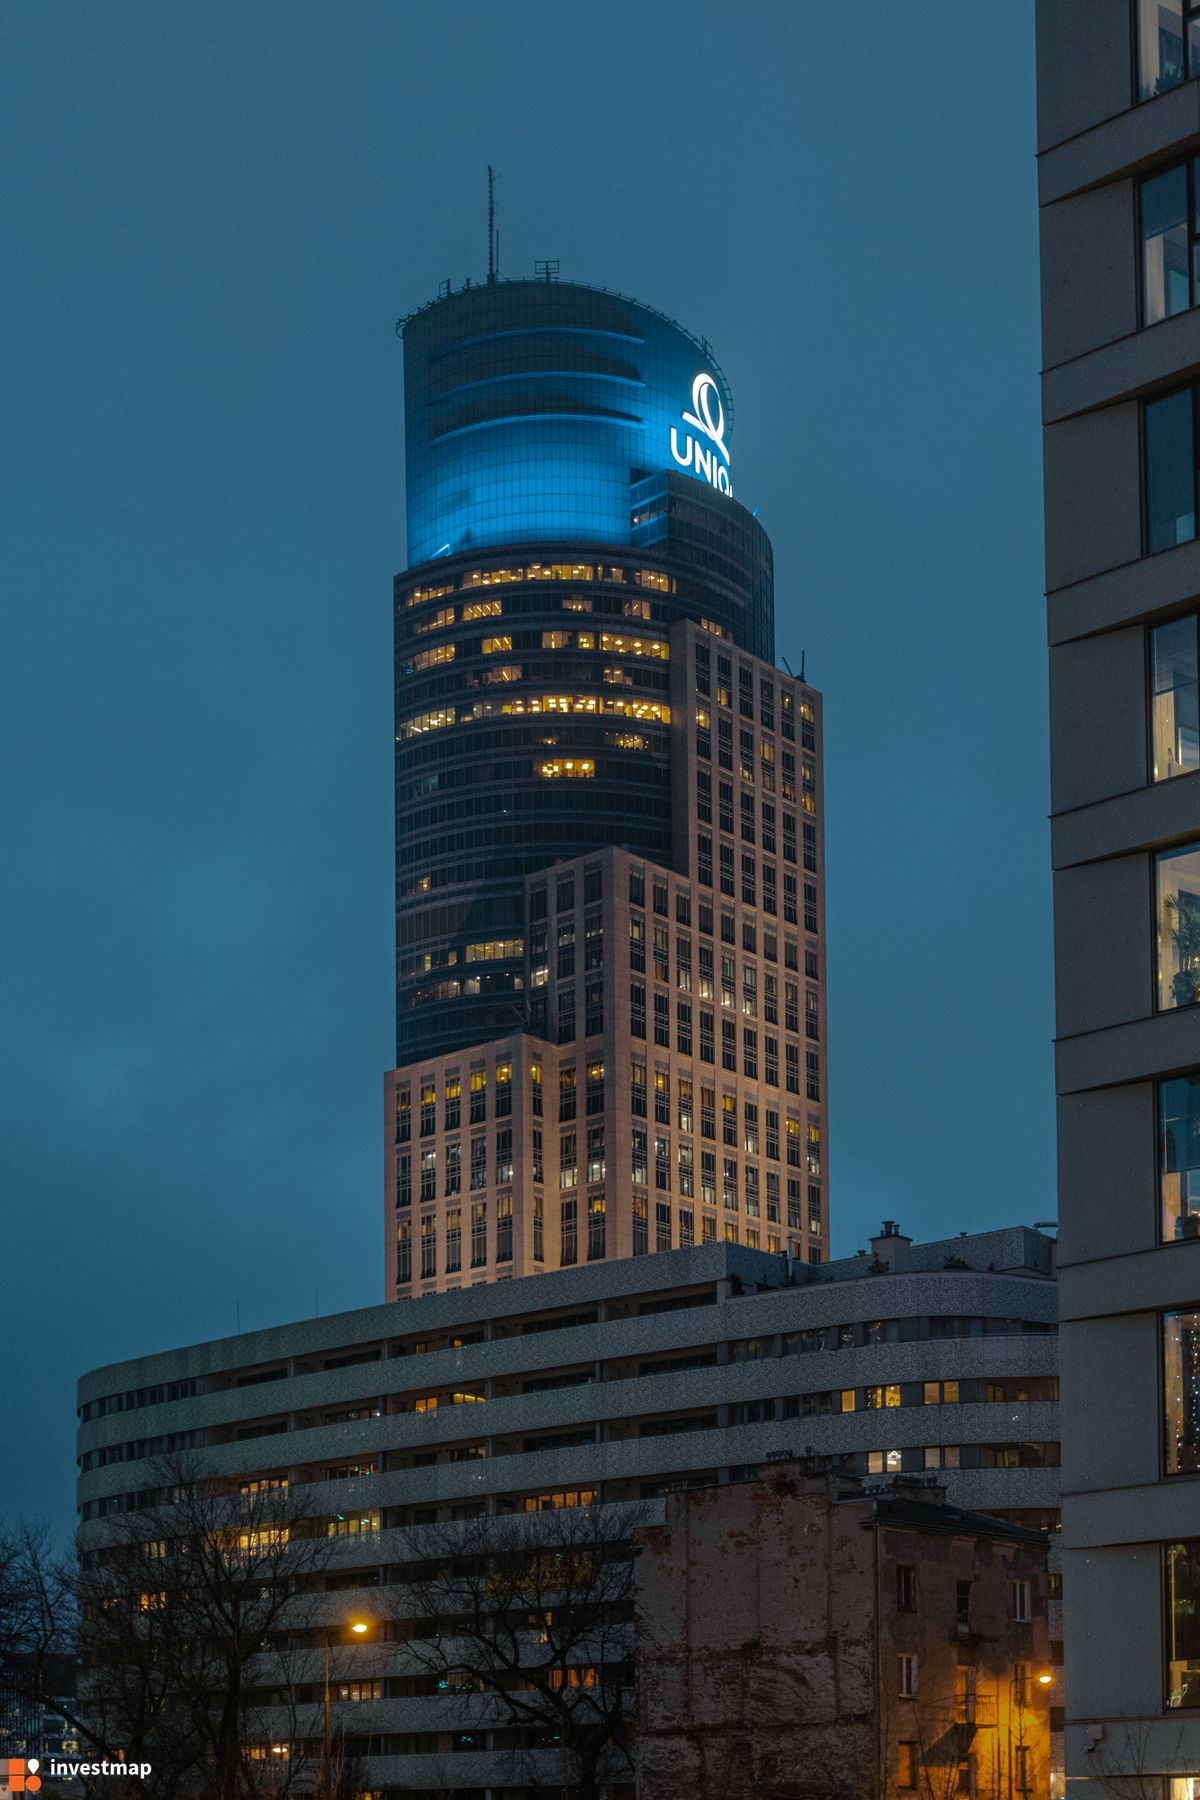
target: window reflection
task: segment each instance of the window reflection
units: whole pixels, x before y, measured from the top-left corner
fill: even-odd
[[[1200,1542],[1194,1541],[1166,1545],[1166,1613],[1167,1707],[1192,1709],[1200,1706]]]
[[[1158,858],[1157,906],[1158,912],[1158,1007],[1163,1010],[1194,1004],[1200,997],[1200,847],[1193,846],[1183,851],[1165,854]]]
[[[1167,1475],[1200,1473],[1200,1312],[1164,1314],[1163,1320],[1164,1468]]]
[[[1200,1236],[1200,1074],[1175,1078],[1158,1084],[1159,1120],[1159,1173],[1162,1239],[1167,1242]]]
[[[1146,100],[1179,85],[1193,74],[1200,72],[1200,7],[1195,0],[1137,0],[1139,71],[1139,99]]]
[[[1146,544],[1150,553],[1192,540],[1196,534],[1195,469],[1192,388],[1187,387],[1147,403],[1144,410],[1146,494]]]
[[[1188,165],[1180,164],[1140,183],[1143,297],[1143,324],[1148,325],[1188,309],[1193,303],[1189,251]]]
[[[1151,688],[1153,763],[1153,780],[1160,781],[1195,770],[1200,764],[1200,719],[1197,704],[1197,614],[1155,628],[1151,634]]]

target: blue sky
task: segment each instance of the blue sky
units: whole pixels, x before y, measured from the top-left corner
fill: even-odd
[[[558,257],[564,275],[635,294],[711,340],[736,393],[739,498],[756,507],[776,546],[778,650],[826,693],[832,1214],[835,1254],[852,1252],[886,1214],[921,1237],[1054,1216],[1049,907],[1031,8],[774,0],[575,3],[148,3],[69,8],[15,0],[0,11],[3,694],[3,1206],[0,1438],[27,1510],[70,1522],[75,1376],[96,1364],[234,1330],[330,1311],[377,1300],[382,1288],[382,1075],[392,1056],[391,576],[404,562],[399,315],[485,267],[485,164],[495,164],[504,272]]]

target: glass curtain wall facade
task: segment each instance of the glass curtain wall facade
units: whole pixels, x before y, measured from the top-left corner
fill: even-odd
[[[767,534],[732,494],[732,395],[708,345],[652,310],[605,291],[554,281],[498,281],[448,294],[404,320],[409,568],[395,584],[397,987],[397,1069],[388,1086],[388,1265],[391,1284],[456,1277],[404,1209],[422,1175],[402,1147],[399,1095],[415,1096],[436,1081],[439,1130],[457,1067],[512,1061],[524,1082],[547,1027],[533,987],[527,883],[539,870],[613,848],[702,885],[695,834],[697,705],[712,737],[711,765],[744,790],[723,857],[757,863],[759,829],[773,848],[760,877],[781,920],[787,889],[795,963],[814,969],[813,1030],[823,1021],[823,858],[819,855],[819,695],[773,669],[773,565]],[[496,1190],[495,1171],[511,1169],[507,1150],[476,1158],[486,1184],[488,1253],[475,1280],[522,1269],[522,1244],[532,1258],[532,1209],[519,1133],[509,1192]],[[598,1039],[600,966],[553,1020],[554,1044]],[[686,673],[697,632],[722,666],[703,696]],[[446,1162],[468,1166],[469,1146],[448,1139],[424,1180],[445,1201]],[[592,1226],[592,1253],[641,1248],[640,1233]],[[505,1270],[495,1254],[500,1243],[516,1249]],[[713,834],[707,836],[707,881],[713,884]],[[759,895],[748,868],[739,893]]]

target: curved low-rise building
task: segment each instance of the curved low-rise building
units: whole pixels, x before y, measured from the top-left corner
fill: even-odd
[[[373,1610],[371,1598],[420,1553],[422,1529],[458,1520],[600,1505],[631,1513],[678,1489],[756,1479],[778,1461],[878,1478],[927,1477],[945,1487],[952,1505],[1048,1529],[1056,1524],[1059,1493],[1056,1304],[1052,1241],[1023,1227],[915,1246],[890,1227],[864,1256],[816,1267],[726,1244],[614,1262],[287,1325],[96,1370],[80,1382],[80,1544],[85,1554],[103,1551],[123,1513],[154,1505],[164,1455],[183,1456],[230,1492],[283,1481],[326,1521],[332,1547],[330,1618]],[[463,1722],[462,1700],[413,1694],[400,1631],[393,1642],[339,1648],[335,1673],[349,1693],[356,1672],[380,1683],[378,1705],[340,1718],[369,1735],[379,1786],[416,1778],[407,1756],[436,1750]]]

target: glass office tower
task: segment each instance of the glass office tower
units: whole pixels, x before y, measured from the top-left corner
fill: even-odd
[[[819,1160],[824,1006],[818,695],[773,667],[773,565],[767,534],[733,496],[733,397],[709,346],[653,310],[602,290],[550,280],[514,280],[450,291],[403,321],[409,569],[396,582],[397,1070],[389,1079],[388,1252],[390,1291],[419,1292],[561,1264],[573,1242],[594,1259],[719,1236],[819,1258],[826,1238]],[[672,1089],[649,1181],[633,1081]],[[731,1100],[735,1157],[721,1156],[721,1206],[700,1201],[718,1186],[699,1120]],[[664,923],[631,897],[666,880],[670,915]],[[653,1020],[650,1063],[632,1070],[639,1018]],[[581,1096],[574,1115],[559,1094],[570,1063]],[[575,899],[558,907],[565,884],[545,873],[571,864]],[[795,1152],[789,1236],[784,1148]],[[553,1119],[532,1109],[554,1087]]]

